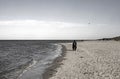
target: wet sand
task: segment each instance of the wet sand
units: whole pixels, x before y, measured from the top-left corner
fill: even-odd
[[[78,42],[78,47],[76,51],[72,51],[71,46],[73,44],[69,43],[62,43],[66,48],[66,55],[63,57],[62,58],[63,60],[61,61],[57,60],[57,64],[58,63],[56,67],[52,66],[54,67],[49,68],[48,75],[43,75],[47,77],[44,77],[44,79],[76,79],[120,79],[120,41],[86,41],[82,42]],[[50,71],[52,72],[49,72]]]
[[[62,44],[63,49],[62,47],[62,52],[61,56],[57,57],[53,62],[49,68],[47,68],[43,74],[43,79],[48,79],[54,75],[57,71],[56,72],[56,68],[58,68],[63,64],[61,62],[63,61],[66,54],[66,47],[63,45]]]

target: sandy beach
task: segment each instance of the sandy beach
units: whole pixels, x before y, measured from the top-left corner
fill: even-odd
[[[66,54],[63,58],[63,60],[59,62],[59,67],[58,67],[54,69],[54,68],[55,67],[51,68],[54,73],[51,73],[50,71],[49,75],[52,76],[48,79],[120,79],[120,41],[85,41],[81,42],[78,42],[78,47],[76,51],[72,51],[71,46],[73,44],[69,43],[62,43],[66,48]]]

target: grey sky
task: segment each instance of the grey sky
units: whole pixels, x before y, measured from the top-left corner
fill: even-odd
[[[120,30],[119,32],[120,26],[120,0],[0,0],[0,39],[35,39],[33,38],[40,39],[73,39],[92,38],[99,38],[106,37],[119,36],[120,34]],[[25,20],[30,21],[29,24],[23,25],[20,26],[20,23],[25,23],[22,21],[27,21]],[[7,22],[6,21],[12,22],[12,25],[8,23],[7,25],[3,23]],[[31,26],[31,19],[35,25]],[[37,23],[42,21],[44,21],[43,27],[41,23]],[[40,33],[44,33],[47,32],[43,37]],[[51,30],[50,32],[45,30],[49,28]],[[15,24],[16,20],[18,22],[16,26]],[[22,29],[23,30],[18,32],[19,28],[20,29]],[[48,23],[48,27],[44,25]],[[56,23],[58,23],[58,25],[55,26]],[[40,29],[44,27],[47,27],[43,29]],[[38,28],[36,29],[31,29],[33,28]],[[12,31],[15,29],[17,31]],[[38,32],[34,31],[37,30],[38,30]],[[66,23],[68,24],[66,27]],[[61,26],[62,28],[62,29],[60,28]],[[32,27],[35,26],[37,27]]]

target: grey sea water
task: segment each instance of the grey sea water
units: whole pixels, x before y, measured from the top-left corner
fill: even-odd
[[[0,41],[0,79],[42,79],[42,74],[44,73],[45,69],[49,67],[52,62],[56,57],[60,56],[62,52],[62,48],[61,45],[56,44],[48,41]]]

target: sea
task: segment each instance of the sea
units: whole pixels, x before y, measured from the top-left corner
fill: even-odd
[[[44,73],[46,69],[52,65],[51,63],[58,57],[61,56],[62,50],[62,46],[60,44],[48,41],[37,41],[32,40],[30,41],[22,40],[12,41],[8,40],[4,41],[6,40],[1,40],[0,43],[0,79],[43,79],[43,78],[42,74]]]

